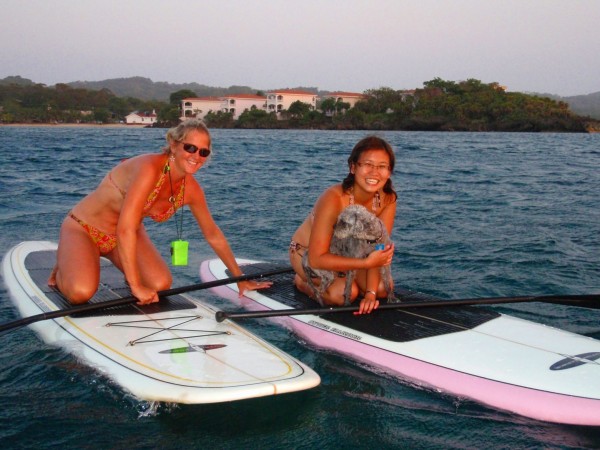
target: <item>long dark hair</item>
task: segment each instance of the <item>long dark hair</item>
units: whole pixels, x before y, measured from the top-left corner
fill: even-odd
[[[362,153],[371,150],[384,150],[388,154],[390,167],[390,176],[393,172],[395,164],[395,155],[393,150],[389,143],[383,139],[379,137],[371,135],[360,140],[354,147],[348,159],[349,173],[342,182],[342,187],[345,192],[349,190],[354,185],[355,177],[351,170],[353,164],[356,164],[359,160]],[[394,202],[397,198],[397,194],[393,188],[391,175],[383,187],[383,191],[387,194],[390,194],[394,196]]]

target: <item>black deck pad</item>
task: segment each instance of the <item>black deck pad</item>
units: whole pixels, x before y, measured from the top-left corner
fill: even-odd
[[[76,305],[71,304],[59,291],[47,285],[47,281],[56,260],[56,251],[37,251],[28,254],[25,260],[25,265],[31,277],[39,288],[44,292],[47,297],[61,309],[71,308]],[[196,308],[194,304],[180,295],[176,295],[163,298],[157,303],[141,306],[133,304],[74,314],[73,317],[107,316],[152,314],[165,311],[183,310]],[[89,302],[94,304],[131,296],[131,292],[125,281],[122,272],[106,259],[101,258],[101,277],[99,289]]]
[[[419,308],[375,311],[366,315],[355,315],[351,313],[332,313],[321,316],[327,320],[381,338],[398,342],[406,342],[423,338],[447,334],[473,328],[500,316],[497,312],[476,306],[454,306],[449,308],[439,307]],[[274,282],[272,288],[260,290],[265,295],[284,304],[297,309],[314,308],[318,307],[317,303],[294,287],[293,281],[294,273],[275,275],[269,279]],[[441,299],[401,288],[395,288],[396,297],[404,301],[426,301],[439,300]],[[244,274],[252,274],[274,270],[279,265],[268,263],[260,263],[249,265],[243,265]]]

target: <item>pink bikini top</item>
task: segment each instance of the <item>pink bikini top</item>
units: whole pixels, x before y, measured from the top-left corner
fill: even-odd
[[[175,212],[179,208],[183,205],[185,184],[185,177],[181,184],[178,192],[174,200],[166,211],[156,214],[149,214],[148,212],[154,204],[161,189],[166,179],[170,169],[168,159],[155,186],[155,187],[148,197],[143,208],[144,217],[149,217],[156,222],[163,222],[169,219]],[[118,190],[124,198],[127,192],[117,185],[112,178],[110,171],[107,178],[113,186]]]

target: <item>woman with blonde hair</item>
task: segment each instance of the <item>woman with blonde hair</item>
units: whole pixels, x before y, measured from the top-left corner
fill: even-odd
[[[49,285],[56,286],[72,304],[86,303],[97,291],[100,278],[100,256],[106,257],[122,271],[133,295],[143,304],[158,302],[158,291],[170,288],[173,279],[167,264],[149,238],[142,222],[146,216],[160,223],[172,217],[179,208],[188,205],[206,240],[234,277],[242,274],[226,238],[212,218],[203,190],[193,175],[206,163],[211,153],[211,136],[203,122],[196,119],[188,119],[168,131],[166,136],[167,144],[162,153],[144,154],[125,160],[113,168],[95,189],[74,206],[62,223],[57,254],[57,263],[48,281]],[[239,282],[240,292],[269,286],[270,282]]]

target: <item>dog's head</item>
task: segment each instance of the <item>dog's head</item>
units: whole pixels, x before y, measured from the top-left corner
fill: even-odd
[[[334,231],[334,236],[339,239],[353,238],[368,241],[380,241],[384,235],[384,226],[380,219],[370,212],[364,206],[358,205],[350,205],[342,211],[338,218]]]

